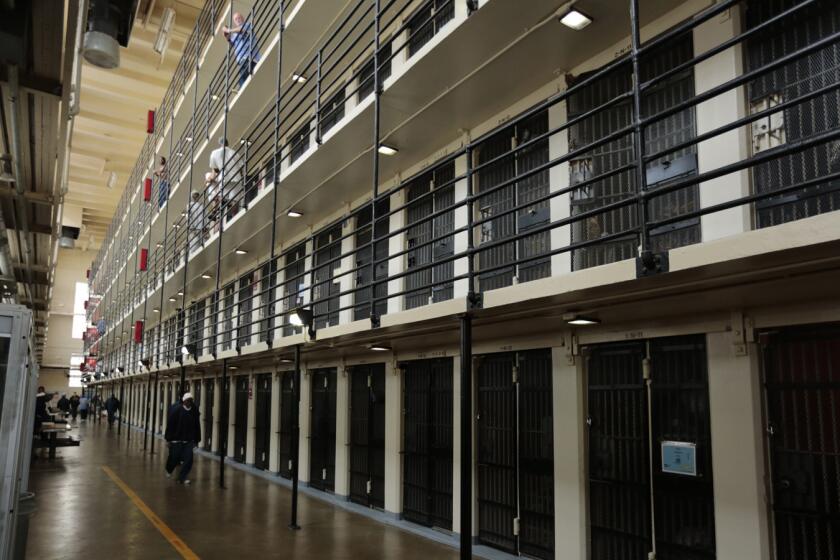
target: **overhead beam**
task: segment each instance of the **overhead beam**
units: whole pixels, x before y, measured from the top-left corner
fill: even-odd
[[[60,99],[62,96],[62,85],[59,80],[29,73],[19,75],[19,87],[23,90],[38,95],[44,95]],[[8,79],[6,67],[0,67],[0,82],[8,83]]]
[[[24,194],[24,199],[31,203],[51,206],[53,203],[53,197],[47,193],[27,191]],[[9,198],[14,198],[18,196],[16,190],[9,187],[0,187],[0,197]]]

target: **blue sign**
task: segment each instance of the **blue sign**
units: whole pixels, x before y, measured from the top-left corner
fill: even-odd
[[[696,455],[696,444],[688,442],[664,441],[661,444],[662,472],[667,473],[689,476],[697,476]]]

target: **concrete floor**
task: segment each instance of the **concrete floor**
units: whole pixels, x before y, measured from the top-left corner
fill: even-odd
[[[27,558],[42,560],[90,558],[155,559],[184,558],[103,470],[106,465],[199,557],[210,559],[278,557],[308,559],[339,559],[396,558],[404,560],[457,559],[457,550],[301,494],[299,498],[299,531],[289,531],[290,490],[234,468],[225,468],[226,490],[218,487],[218,462],[196,455],[191,486],[182,486],[164,477],[165,448],[156,442],[154,456],[143,452],[143,434],[134,430],[128,443],[124,427],[120,436],[104,422],[95,425],[89,419],[72,432],[82,438],[81,447],[60,449],[54,463],[40,458],[32,464],[31,487],[36,494],[37,510],[30,523]]]

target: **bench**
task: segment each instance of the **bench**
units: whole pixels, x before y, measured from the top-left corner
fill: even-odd
[[[76,447],[80,446],[80,438],[73,436],[69,436],[60,438],[56,436],[59,430],[43,430],[49,436],[45,439],[43,438],[37,438],[33,443],[33,448],[49,448],[49,460],[55,460],[56,448],[61,447]]]

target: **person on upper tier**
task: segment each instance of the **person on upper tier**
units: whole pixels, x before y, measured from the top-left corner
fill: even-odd
[[[240,69],[238,85],[240,89],[254,69],[260,57],[254,38],[253,29],[251,23],[246,22],[244,17],[240,12],[235,12],[232,17],[233,27],[223,26],[222,33],[225,38],[230,44],[237,63]]]
[[[182,396],[181,403],[173,405],[169,410],[165,434],[165,438],[169,446],[169,453],[165,469],[167,478],[171,478],[173,472],[179,463],[181,466],[177,482],[187,485],[191,484],[188,477],[193,461],[193,450],[201,439],[200,412],[195,404],[191,393],[187,392]]]

